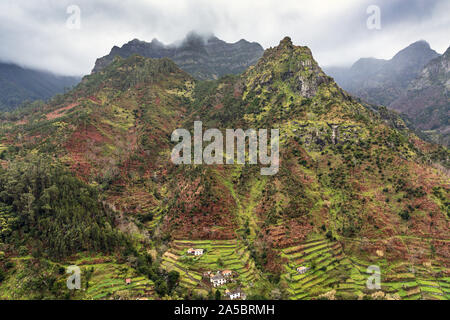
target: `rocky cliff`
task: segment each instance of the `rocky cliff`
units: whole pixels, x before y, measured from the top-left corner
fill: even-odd
[[[331,67],[325,70],[334,77],[339,85],[349,92],[363,101],[373,105],[382,105],[403,114],[402,116],[411,127],[420,132],[423,137],[445,145],[449,145],[448,126],[449,110],[450,106],[448,92],[448,51],[442,56],[430,48],[429,44],[424,41],[418,41],[403,49],[390,60],[367,58],[360,59],[350,68]]]
[[[190,33],[184,40],[177,44],[165,45],[155,39],[149,43],[135,39],[129,42],[120,48],[116,46],[112,48],[110,54],[97,60],[93,72],[97,72],[101,70],[111,63],[116,55],[125,58],[135,54],[151,58],[161,58],[166,57],[171,59],[183,70],[200,80],[206,80],[217,79],[227,74],[240,74],[250,66],[255,64],[262,55],[264,50],[261,45],[243,40],[233,43],[228,43],[221,40],[214,36],[204,37],[194,33]]]
[[[391,108],[399,112],[406,114],[418,128],[425,131],[432,136],[433,140],[446,145],[450,145],[450,127],[449,123],[450,113],[450,47],[444,54],[428,63],[422,70],[417,78],[410,83],[406,91],[395,101],[391,104]]]

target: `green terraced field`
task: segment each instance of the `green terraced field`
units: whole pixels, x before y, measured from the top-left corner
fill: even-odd
[[[153,294],[153,285],[152,281],[143,276],[136,276],[131,270],[125,269],[113,264],[99,265],[95,265],[85,267],[94,267],[94,274],[89,282],[90,284],[86,291],[86,299],[94,299],[125,298],[130,298],[151,297]],[[125,283],[125,278],[130,278],[132,283],[128,284]]]
[[[234,271],[238,274],[237,280],[243,288],[250,286],[261,277],[253,262],[250,258],[249,252],[240,244],[235,240],[203,240],[199,241],[185,240],[176,240],[172,244],[169,250],[163,254],[161,266],[168,271],[175,270],[180,273],[180,285],[189,289],[205,290],[209,291],[210,287],[209,281],[202,280],[202,276],[204,272],[210,271],[214,272],[227,269]],[[203,255],[196,257],[187,254],[187,249],[192,248],[201,248],[205,250]]]
[[[55,280],[61,288],[66,288],[66,281],[69,275],[64,272],[57,274],[52,272],[60,267],[65,271],[69,265],[75,265],[79,267],[81,272],[81,289],[69,292],[73,298],[87,300],[126,299],[139,299],[141,298],[154,299],[156,295],[154,292],[154,285],[152,281],[143,276],[139,276],[136,271],[126,264],[116,262],[114,258],[100,255],[93,256],[81,254],[76,260],[68,262],[64,264],[57,264],[46,259],[47,267],[46,272],[51,273],[55,276]],[[17,273],[10,277],[8,282],[1,284],[7,288],[17,288],[35,276],[24,270],[26,265],[33,262],[33,258],[28,256],[19,258],[13,260],[17,267]],[[14,295],[10,296],[4,295],[2,291],[0,294],[0,299],[16,299]],[[126,284],[126,278],[131,278],[131,284]],[[20,291],[16,289],[9,291],[11,292]],[[31,300],[36,298],[34,296],[30,296]],[[9,292],[5,290],[4,293]]]
[[[433,266],[432,270],[420,266],[414,266],[416,273],[411,273],[409,264],[388,262],[381,258],[375,263],[370,263],[359,260],[355,257],[347,257],[339,244],[331,242],[325,239],[319,239],[280,250],[280,255],[288,261],[285,267],[285,273],[281,276],[287,286],[287,290],[290,299],[313,299],[333,290],[338,298],[349,298],[354,299],[373,294],[376,291],[367,290],[366,283],[371,274],[366,271],[370,265],[379,265],[381,272],[381,294],[393,299],[449,299],[450,284],[449,277],[433,278],[441,271],[448,275],[449,269],[443,270]],[[312,268],[307,272],[301,275],[295,269],[301,266]]]
[[[334,288],[339,280],[336,276],[337,273],[347,272],[350,266],[342,262],[343,258],[342,250],[339,244],[330,242],[324,238],[307,242],[293,247],[282,249],[280,253],[282,257],[287,259],[288,263],[285,266],[285,272],[281,277],[286,281],[288,293],[291,299],[308,299],[316,296],[320,293],[324,293]],[[311,269],[304,274],[297,274],[296,267],[305,266]],[[343,283],[339,289],[345,290],[349,287],[353,288],[354,284]]]

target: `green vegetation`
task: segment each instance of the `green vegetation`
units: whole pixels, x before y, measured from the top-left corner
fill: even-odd
[[[116,248],[126,243],[126,238],[117,231],[112,228],[113,220],[100,205],[96,190],[74,177],[60,165],[52,162],[51,158],[30,156],[23,160],[10,163],[8,169],[0,171],[0,221],[2,221],[1,240],[11,244],[18,250],[21,246],[31,244],[31,252],[38,257],[44,254],[53,257],[64,257],[73,252],[91,250],[96,251],[111,252]]]
[[[1,115],[0,144],[0,270],[2,298],[51,298],[92,299],[128,298],[175,299],[226,299],[225,289],[242,289],[251,299],[329,299],[448,298],[448,184],[449,150],[422,141],[383,109],[376,111],[357,102],[340,89],[320,68],[307,47],[295,47],[287,37],[278,47],[267,50],[263,58],[243,74],[205,82],[195,80],[167,59],[156,60],[135,56],[115,59],[109,66],[87,77],[72,91],[44,105],[36,103],[22,110]],[[219,165],[215,166],[187,165],[175,166],[169,160],[172,147],[171,134],[177,128],[192,129],[193,121],[201,119],[205,128],[280,128],[280,169],[277,175],[261,177],[260,166]],[[73,264],[81,266],[84,274],[83,291],[66,293],[64,268]],[[377,292],[368,291],[365,285],[368,265],[379,265],[383,271],[382,288]],[[233,271],[233,281],[213,289],[205,273],[227,269]],[[202,256],[187,255],[187,248],[204,248]],[[301,265],[310,269],[303,275],[295,270]],[[412,275],[408,267],[415,267],[418,271]]]

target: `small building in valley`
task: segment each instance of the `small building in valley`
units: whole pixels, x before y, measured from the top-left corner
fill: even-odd
[[[217,272],[217,274],[211,276],[210,278],[210,282],[212,283],[214,287],[217,287],[226,283],[227,281],[223,275],[219,272]]]
[[[192,255],[199,256],[203,255],[204,251],[204,249],[197,249],[191,248],[187,250],[187,253]]]
[[[225,295],[231,300],[241,299],[245,299],[245,294],[239,289],[231,291],[227,289],[225,292]]]

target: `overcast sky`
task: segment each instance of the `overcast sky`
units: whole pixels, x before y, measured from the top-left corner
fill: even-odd
[[[11,62],[30,67],[49,70],[61,74],[81,75],[90,73],[97,58],[106,55],[114,45],[120,46],[135,38],[147,41],[157,38],[164,43],[170,43],[181,39],[190,31],[211,33],[228,42],[235,42],[243,38],[260,43],[265,48],[277,45],[284,36],[289,35],[295,44],[309,46],[321,66],[349,65],[361,57],[391,58],[394,54],[411,43],[421,39],[428,41],[433,49],[442,54],[450,44],[450,0],[316,0],[312,1],[292,0],[69,0],[0,0],[0,61]],[[366,22],[371,14],[367,14],[367,8],[371,5],[378,5],[381,15],[381,30],[369,29]],[[68,28],[66,22],[71,15],[66,12],[70,5],[77,5],[81,11],[80,29]]]

